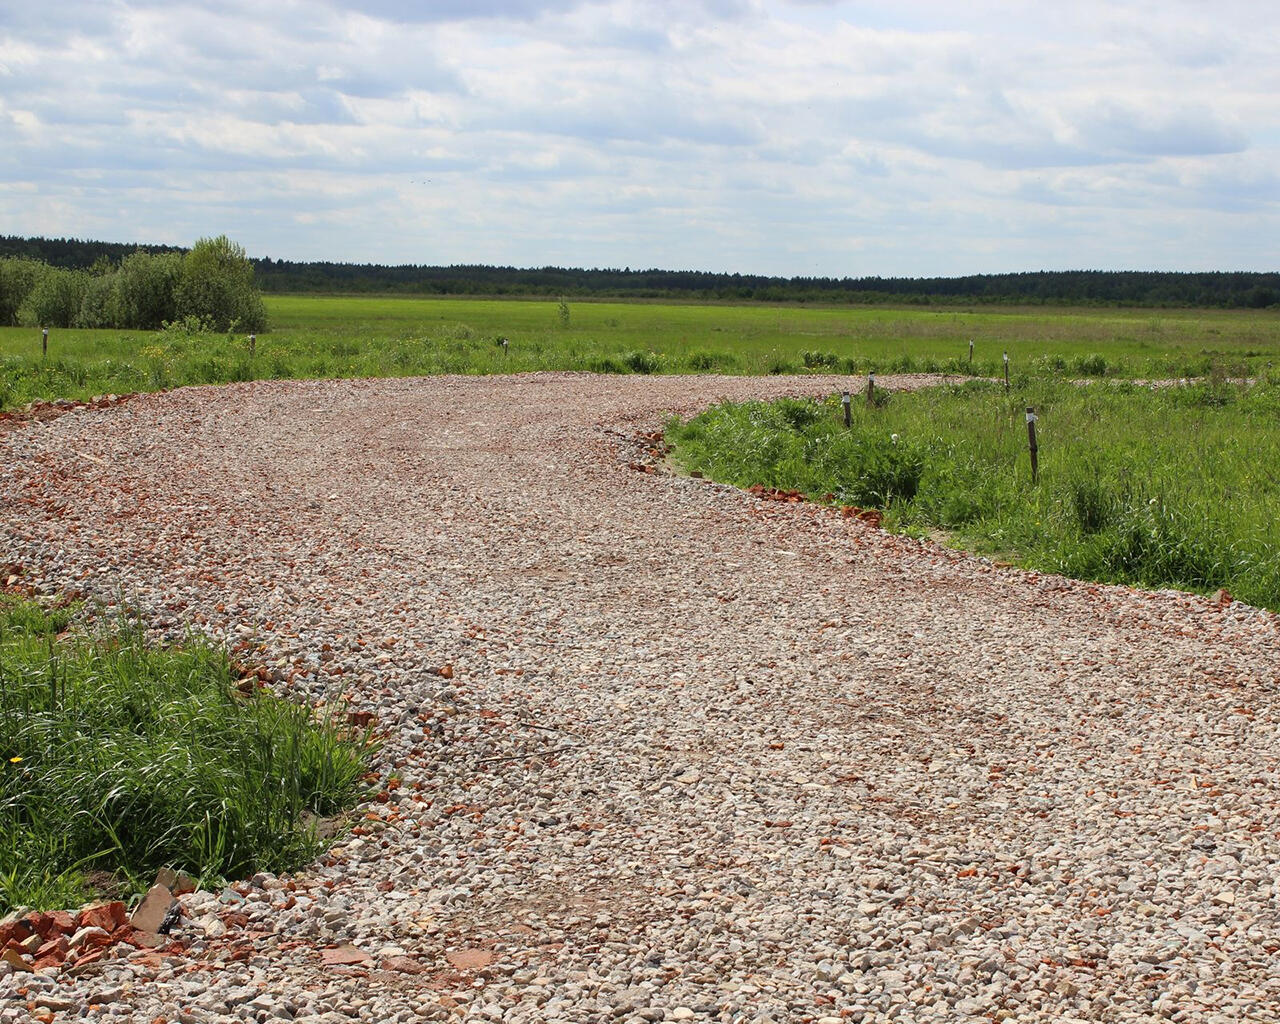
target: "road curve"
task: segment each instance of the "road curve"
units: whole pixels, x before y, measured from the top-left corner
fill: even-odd
[[[0,435],[0,563],[17,563],[41,587],[128,597],[171,633],[196,626],[275,670],[283,687],[317,696],[343,691],[387,733],[378,770],[401,780],[326,860],[287,880],[261,876],[240,893],[186,898],[182,954],[108,958],[74,978],[0,974],[0,1020],[49,990],[77,1017],[104,988],[139,1020],[652,1021],[1267,1020],[1280,1004],[1280,629],[1268,612],[1171,592],[1147,593],[1001,568],[810,506],[764,502],[729,487],[635,470],[645,445],[634,437],[722,398],[831,393],[848,379],[534,375],[256,384],[174,390]]]

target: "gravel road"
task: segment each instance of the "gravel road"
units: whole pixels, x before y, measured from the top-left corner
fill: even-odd
[[[274,669],[284,686],[319,696],[344,690],[388,732],[379,771],[403,780],[322,863],[289,879],[259,876],[239,890],[184,898],[183,951],[122,954],[74,976],[14,974],[0,963],[0,1020],[55,1019],[498,1021],[1274,1021],[1280,1014],[1280,629],[1270,613],[1173,592],[1147,593],[1001,568],[811,506],[762,501],[732,488],[633,469],[645,455],[633,436],[722,398],[831,392],[847,379],[532,375],[504,378],[262,383],[170,392],[0,435],[0,562],[19,562],[40,586],[129,598],[169,631],[199,627]]]

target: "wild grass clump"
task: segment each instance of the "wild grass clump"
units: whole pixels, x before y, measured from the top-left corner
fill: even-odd
[[[370,747],[368,737],[260,688],[242,692],[227,657],[202,641],[164,650],[148,643],[138,626],[122,621],[107,631],[69,635],[67,613],[46,611],[31,601],[0,598],[0,914],[17,905],[70,905],[87,896],[86,872],[105,872],[126,886],[145,886],[159,867],[172,866],[202,878],[243,877],[257,870],[283,871],[301,866],[320,851],[315,822],[352,806],[359,798]]]
[[[889,527],[923,533],[941,529],[956,543],[1045,570],[1088,579],[1207,592],[1222,588],[1250,603],[1280,610],[1280,437],[1280,385],[1267,379],[1250,386],[1216,379],[1160,390],[1102,381],[1084,385],[1039,378],[1007,394],[1002,386],[980,381],[896,395],[883,407],[854,402],[852,429],[845,430],[838,400],[727,404],[667,428],[677,462],[721,482],[801,490],[817,500],[882,508]],[[1039,483],[1031,483],[1024,410],[1029,404],[1038,410]]]
[[[840,358],[836,353],[810,350],[805,350],[802,354],[802,360],[806,369],[816,369],[830,371],[835,369],[840,364]]]

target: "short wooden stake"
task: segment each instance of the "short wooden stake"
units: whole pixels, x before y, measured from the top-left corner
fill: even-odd
[[[47,351],[49,331],[47,327],[42,328],[42,359],[47,358]]]
[[[851,428],[851,396],[849,391],[843,392],[841,402],[843,409],[844,427]]]
[[[969,364],[971,365],[973,360],[974,346],[973,340],[969,340]]]
[[[249,336],[249,353],[252,359],[255,354],[256,350],[256,334],[252,333]]]
[[[1026,421],[1028,433],[1032,483],[1036,484],[1038,480],[1038,450],[1036,432],[1037,417],[1033,407],[1026,407]]]
[[[1008,392],[1010,388],[1009,373],[1009,358],[1006,351],[1003,356],[1004,370],[1006,392]]]
[[[867,388],[867,406],[871,407],[873,403],[873,399],[875,386],[875,375],[873,371],[869,372]]]

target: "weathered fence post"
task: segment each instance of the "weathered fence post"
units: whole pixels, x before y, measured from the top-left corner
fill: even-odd
[[[256,350],[256,334],[252,332],[249,336],[249,353],[251,358],[254,357]]]
[[[875,376],[874,371],[870,371],[868,376],[867,391],[867,406],[871,407],[873,403],[875,384]]]
[[[1008,354],[1006,351],[1003,356],[1004,372],[1006,393],[1010,390],[1009,370],[1009,359]]]
[[[42,359],[47,358],[47,353],[49,330],[47,327],[42,328]]]
[[[973,340],[969,340],[969,354],[968,361],[970,365],[972,365],[974,349],[974,344]]]
[[[851,427],[851,396],[849,391],[843,391],[841,402],[843,410],[844,425],[846,429]]]
[[[1037,417],[1033,407],[1026,407],[1026,421],[1028,433],[1032,483],[1036,484],[1038,480],[1038,450],[1036,432]]]

